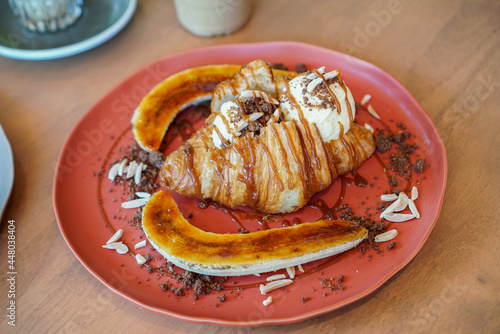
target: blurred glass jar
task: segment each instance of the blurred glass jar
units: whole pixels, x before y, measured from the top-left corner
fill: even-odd
[[[82,13],[83,4],[83,0],[9,0],[9,4],[13,12],[18,18],[21,23],[27,28],[32,31],[41,33],[54,32],[65,29],[75,23]]]
[[[210,37],[230,34],[244,25],[250,17],[252,10],[252,0],[174,0],[177,17],[182,26],[189,32],[196,35],[204,37]]]

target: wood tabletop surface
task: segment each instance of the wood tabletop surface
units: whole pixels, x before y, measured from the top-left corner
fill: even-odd
[[[500,248],[496,244],[500,231],[498,217],[500,198],[500,153],[500,2],[492,0],[418,1],[405,0],[315,1],[295,0],[255,1],[251,19],[243,28],[228,36],[213,38],[196,37],[183,30],[176,18],[173,1],[139,0],[136,12],[129,24],[111,40],[89,51],[62,59],[42,61],[27,61],[0,57],[0,122],[12,146],[15,166],[15,181],[12,195],[2,219],[0,245],[0,332],[39,333],[248,333],[497,333],[500,329]],[[448,160],[448,181],[441,214],[430,236],[416,257],[402,270],[369,296],[333,312],[293,324],[239,329],[185,322],[146,311],[112,292],[85,269],[73,254],[59,231],[52,203],[54,168],[66,138],[82,116],[104,95],[136,70],[162,57],[183,51],[213,45],[263,41],[299,41],[347,53],[376,65],[393,76],[406,87],[432,119],[444,141]],[[9,220],[14,220],[16,237],[15,327],[8,324],[9,290],[8,250]]]

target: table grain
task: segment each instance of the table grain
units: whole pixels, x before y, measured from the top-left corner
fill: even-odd
[[[193,36],[182,29],[176,18],[172,1],[139,0],[136,13],[124,30],[108,42],[90,51],[63,59],[44,61],[24,61],[0,57],[0,121],[13,147],[16,173],[13,192],[2,221],[0,239],[0,332],[39,333],[101,333],[128,332],[183,333],[367,333],[496,333],[500,328],[500,249],[496,244],[500,231],[497,217],[499,208],[500,86],[500,1],[432,0],[328,1],[255,1],[252,18],[243,28],[231,35],[209,39]],[[448,161],[448,182],[441,215],[423,248],[407,266],[371,295],[339,310],[295,324],[242,329],[188,323],[148,312],[112,293],[83,267],[72,253],[59,232],[52,205],[52,185],[56,163],[64,142],[73,127],[95,102],[134,71],[161,57],[185,50],[220,44],[282,40],[306,42],[350,54],[377,65],[392,75],[405,86],[427,112],[444,139]],[[8,325],[7,241],[9,220],[15,220],[17,261],[16,292],[16,327]]]

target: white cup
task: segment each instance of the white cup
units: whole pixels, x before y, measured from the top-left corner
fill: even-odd
[[[192,34],[204,37],[210,37],[230,34],[244,25],[251,15],[252,7],[252,0],[174,0],[178,20],[185,29]]]
[[[20,22],[31,31],[43,33],[48,32],[53,32],[65,29],[74,23],[82,15],[83,0],[9,0],[9,4],[13,13],[17,16]]]

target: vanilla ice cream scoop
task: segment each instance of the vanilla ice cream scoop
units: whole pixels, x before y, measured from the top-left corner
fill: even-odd
[[[236,98],[230,101],[223,103],[213,122],[212,138],[214,145],[218,148],[223,148],[232,142],[233,138],[241,136],[246,132],[257,132],[266,124],[270,122],[278,122],[280,118],[280,111],[278,108],[279,102],[267,93],[261,91],[251,90],[244,90]]]
[[[280,96],[280,109],[283,114],[286,121],[293,120],[301,122],[305,120],[311,124],[316,124],[323,141],[328,142],[339,138],[342,130],[344,135],[349,129],[355,116],[355,103],[351,93],[339,76],[339,72],[335,70],[324,74],[324,67],[323,67],[298,76],[291,80]]]

